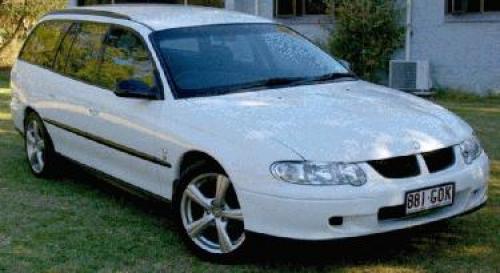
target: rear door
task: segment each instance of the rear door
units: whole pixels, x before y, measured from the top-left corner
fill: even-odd
[[[54,78],[53,91],[51,95],[52,113],[43,117],[54,141],[55,149],[64,155],[81,163],[97,169],[102,169],[102,165],[109,161],[109,153],[101,148],[101,145],[92,140],[87,136],[95,134],[97,130],[93,115],[89,110],[102,91],[96,84],[96,79],[102,51],[102,42],[109,28],[107,24],[87,22],[80,22],[74,24],[61,42],[59,51],[54,62],[54,71],[59,74]]]

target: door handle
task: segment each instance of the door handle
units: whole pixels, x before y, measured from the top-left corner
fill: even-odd
[[[97,116],[99,115],[99,111],[93,108],[88,108],[88,111],[89,115],[93,116]]]

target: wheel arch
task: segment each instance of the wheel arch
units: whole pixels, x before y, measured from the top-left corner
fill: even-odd
[[[209,154],[205,152],[198,150],[191,150],[184,153],[179,161],[177,173],[177,180],[173,184],[173,192],[175,192],[179,184],[180,180],[184,173],[188,171],[192,168],[198,166],[198,164],[212,164],[220,169],[226,173],[227,173],[222,165],[219,161]]]

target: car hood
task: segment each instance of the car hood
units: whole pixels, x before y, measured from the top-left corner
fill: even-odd
[[[388,158],[430,151],[458,144],[472,134],[472,129],[464,122],[453,114],[441,107],[427,101],[405,93],[361,81],[347,81],[334,83],[302,86],[211,97],[189,99],[190,104],[194,104],[193,111],[204,114],[197,126],[209,131],[231,128],[246,135],[237,137],[264,139],[289,148],[307,160],[346,162],[355,162]],[[258,145],[250,149],[259,149]],[[236,144],[239,139],[232,139]]]

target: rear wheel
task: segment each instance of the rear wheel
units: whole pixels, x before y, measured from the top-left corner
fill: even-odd
[[[56,163],[56,157],[50,137],[40,117],[36,113],[32,112],[26,117],[25,124],[25,129],[24,133],[25,139],[25,148],[28,162],[33,174],[38,177],[47,177],[53,175],[53,171]]]
[[[202,165],[187,172],[182,179],[174,201],[180,228],[184,238],[191,249],[199,256],[206,259],[222,262],[231,262],[231,259],[241,255],[246,245],[246,237],[244,229],[244,220],[236,193],[231,182],[225,173],[219,168],[208,165]]]

